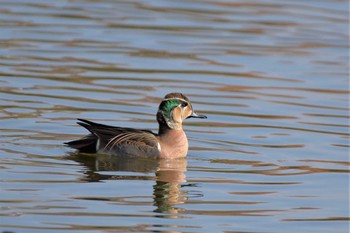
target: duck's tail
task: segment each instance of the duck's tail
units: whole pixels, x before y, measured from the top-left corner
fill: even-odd
[[[78,140],[77,140],[66,142],[64,144],[70,147],[78,150],[79,152],[84,153],[96,153],[96,148],[97,138],[95,135],[91,134],[88,135]]]
[[[64,144],[70,147],[78,150],[79,152],[84,153],[95,153],[97,152],[96,148],[98,139],[98,137],[92,133],[80,139],[72,141],[66,142]],[[85,124],[81,122],[78,122],[78,124],[88,129],[89,129],[88,124]],[[77,120],[83,121],[85,121],[81,119],[79,119]]]

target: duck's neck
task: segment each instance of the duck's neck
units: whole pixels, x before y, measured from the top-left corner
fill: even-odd
[[[160,143],[161,149],[161,157],[168,158],[175,158],[184,157],[187,155],[188,147],[188,141],[185,133],[181,127],[175,130],[170,128],[166,126],[160,126],[158,135]]]
[[[182,126],[183,125],[178,125],[180,126],[175,129],[170,128],[167,124],[159,124],[159,128],[158,135],[161,136],[166,135],[170,133],[172,133],[178,131],[178,130],[183,131]]]

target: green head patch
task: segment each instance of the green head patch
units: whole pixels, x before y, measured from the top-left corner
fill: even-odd
[[[171,113],[174,108],[182,104],[183,103],[188,103],[179,99],[174,99],[176,98],[172,99],[165,100],[160,104],[159,109],[160,110],[163,112],[163,116],[168,119],[172,118],[171,117]]]

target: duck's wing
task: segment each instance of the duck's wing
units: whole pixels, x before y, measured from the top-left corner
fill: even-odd
[[[83,119],[77,119],[79,120],[78,124],[90,131],[92,135],[96,137],[96,141],[95,146],[97,152],[101,152],[111,154],[123,154],[132,155],[145,154],[143,155],[153,154],[159,152],[158,147],[158,141],[155,134],[148,130],[143,130],[130,128],[120,127],[111,126],[97,123]],[[71,147],[79,141],[85,140],[83,139],[66,143]]]
[[[159,156],[160,151],[159,150],[160,147],[157,139],[155,135],[148,132],[141,131],[137,132],[127,132],[119,134],[114,137],[105,145],[100,147],[100,150],[106,153],[111,154],[123,155],[127,156],[150,157],[154,157]]]

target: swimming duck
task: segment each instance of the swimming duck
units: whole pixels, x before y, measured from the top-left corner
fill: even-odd
[[[166,158],[171,159],[185,157],[188,151],[188,142],[187,137],[182,127],[182,122],[188,118],[208,118],[204,115],[199,115],[194,112],[191,103],[187,97],[180,93],[169,93],[164,97],[159,106],[157,114],[157,119],[159,126],[158,135],[149,130],[110,126],[93,122],[85,119],[78,119],[78,124],[90,131],[90,134],[78,140],[71,141],[64,143],[69,147],[74,148],[83,153],[99,153],[111,155],[132,157]]]

